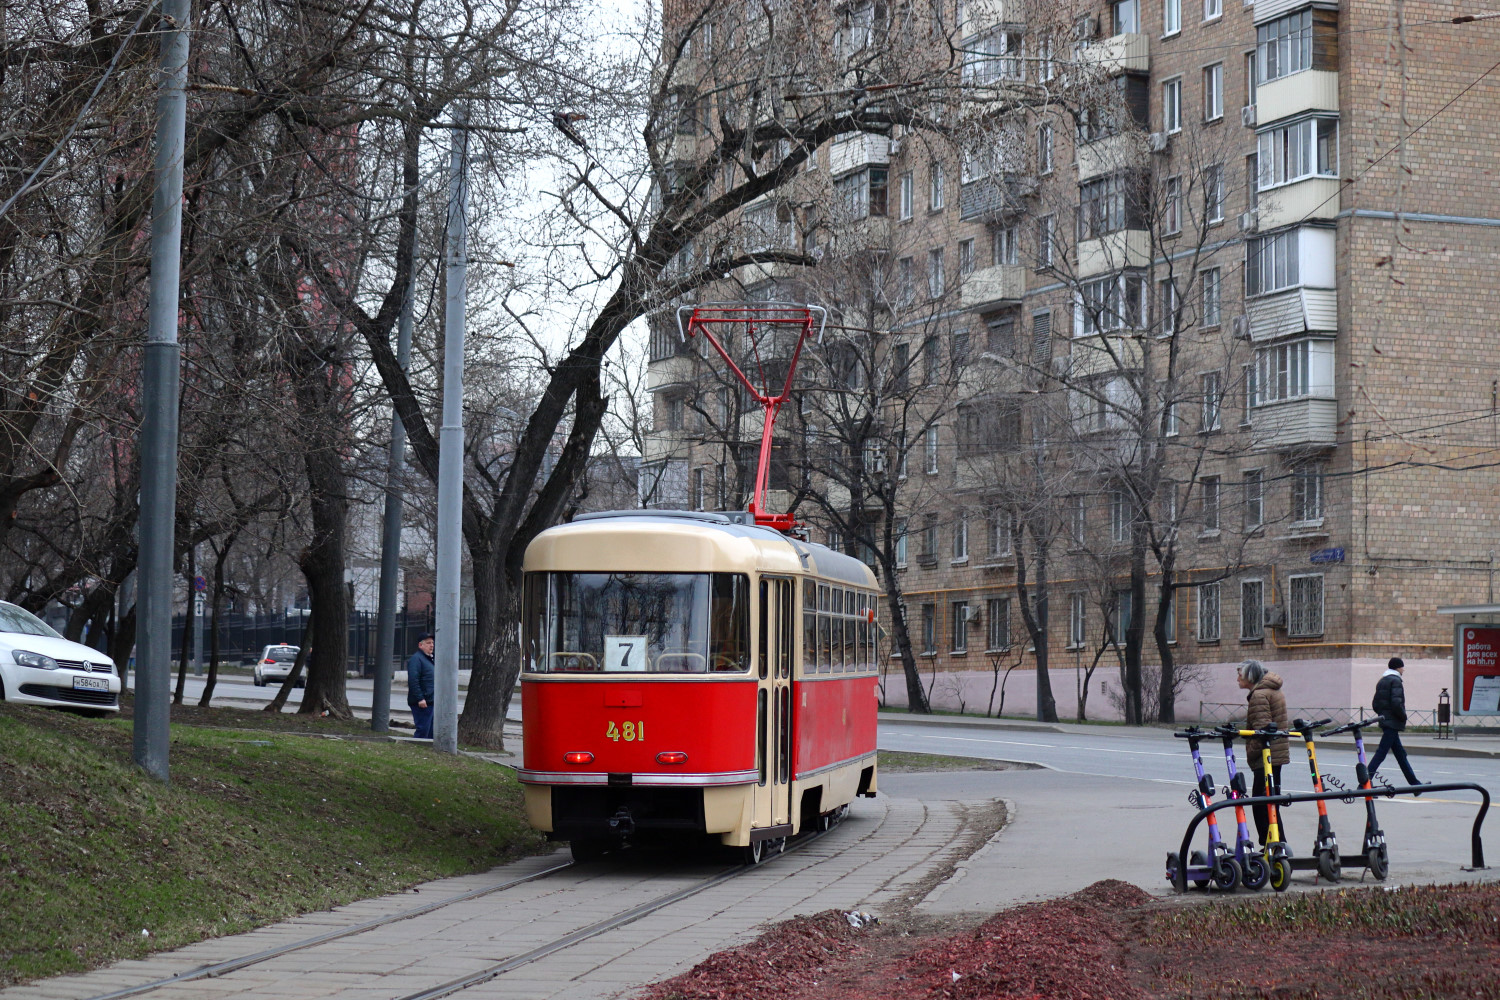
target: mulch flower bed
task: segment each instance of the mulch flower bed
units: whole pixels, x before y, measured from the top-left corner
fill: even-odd
[[[715,955],[689,972],[639,993],[640,1000],[1165,1000],[1328,1000],[1332,998],[1500,1000],[1500,884],[1342,888],[1298,895],[1158,900],[1133,885],[1109,879],[1068,897],[1009,909],[963,933],[918,935],[885,925],[857,928],[836,910],[777,924],[751,944]]]

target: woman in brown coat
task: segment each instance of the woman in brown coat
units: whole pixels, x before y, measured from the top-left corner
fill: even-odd
[[[1288,722],[1285,698],[1281,691],[1282,679],[1278,674],[1270,672],[1257,660],[1246,660],[1238,670],[1238,681],[1240,688],[1248,691],[1246,728],[1254,730],[1274,725],[1277,729],[1286,731]],[[1247,762],[1254,775],[1253,796],[1279,793],[1281,766],[1290,762],[1289,741],[1285,739],[1271,740],[1271,757],[1272,771],[1269,784],[1263,766],[1263,752],[1266,741],[1248,737],[1246,745]],[[1269,811],[1265,805],[1252,807],[1260,844],[1265,845],[1269,824]]]

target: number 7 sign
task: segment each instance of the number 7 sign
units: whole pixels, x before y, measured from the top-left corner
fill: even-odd
[[[604,663],[603,670],[607,672],[644,672],[647,668],[647,636],[613,635],[606,635],[604,645]]]

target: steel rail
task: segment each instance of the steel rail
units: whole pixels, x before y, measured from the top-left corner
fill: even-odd
[[[220,976],[288,954],[424,915],[454,904],[478,898],[546,877],[574,866],[574,862],[569,861],[531,874],[494,885],[480,888],[371,920],[251,954],[207,965],[168,977],[92,997],[87,1000],[120,1000],[179,983]]]
[[[1176,891],[1185,892],[1187,888],[1187,864],[1193,836],[1201,822],[1217,811],[1235,806],[1246,807],[1273,804],[1279,806],[1294,802],[1324,801],[1337,799],[1350,802],[1358,798],[1367,799],[1379,797],[1391,798],[1403,794],[1419,794],[1443,791],[1472,790],[1480,793],[1482,800],[1471,830],[1472,870],[1485,869],[1481,832],[1481,827],[1490,806],[1490,794],[1485,787],[1473,782],[1450,782],[1419,785],[1373,787],[1327,792],[1286,793],[1272,796],[1227,797],[1200,810],[1189,823],[1181,845],[1173,885]]]

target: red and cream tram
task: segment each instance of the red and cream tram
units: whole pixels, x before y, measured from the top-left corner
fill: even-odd
[[[628,510],[587,516],[540,533],[526,552],[522,676],[524,783],[528,819],[553,839],[570,841],[575,857],[590,857],[618,845],[706,835],[738,849],[753,863],[801,830],[829,824],[858,795],[876,794],[876,579],[862,562],[757,523],[752,514]]]

